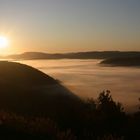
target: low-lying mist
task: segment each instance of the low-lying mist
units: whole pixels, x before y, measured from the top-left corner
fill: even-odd
[[[39,69],[49,75],[60,81],[67,87],[72,91],[79,96],[83,98],[92,98],[90,97],[96,98],[99,94],[102,91],[107,89],[111,91],[111,95],[113,96],[114,100],[121,102],[125,108],[125,110],[129,112],[136,111],[137,108],[138,110],[138,106],[139,102],[138,99],[140,96],[140,70],[139,68],[125,67],[104,67],[99,65],[100,60],[77,60],[63,59],[61,60],[33,60],[19,61],[22,63],[27,64],[34,67]]]

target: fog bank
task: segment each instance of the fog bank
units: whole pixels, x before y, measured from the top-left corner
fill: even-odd
[[[59,80],[74,93],[83,98],[92,98],[90,97],[96,98],[100,92],[107,89],[110,90],[112,95],[115,100],[121,102],[127,111],[134,111],[139,108],[138,107],[139,102],[138,99],[140,96],[140,85],[139,87],[140,79],[140,69],[138,68],[122,67],[102,67],[97,64],[101,61],[99,60],[75,60],[64,59],[60,60],[43,60],[19,61],[22,63],[27,64],[39,69],[49,75]]]

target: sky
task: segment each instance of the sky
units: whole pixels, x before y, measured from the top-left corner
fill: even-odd
[[[140,0],[0,0],[0,36],[6,36],[9,40],[9,44],[8,48],[0,49],[0,54],[5,54],[20,53],[28,51],[36,51],[52,53],[74,52],[79,51],[106,51],[110,50],[133,51],[140,51]]]

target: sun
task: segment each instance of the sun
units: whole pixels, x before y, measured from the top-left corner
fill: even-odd
[[[9,42],[8,38],[4,37],[5,36],[0,36],[0,48],[4,48],[8,47]]]

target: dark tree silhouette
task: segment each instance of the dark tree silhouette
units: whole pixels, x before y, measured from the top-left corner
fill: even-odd
[[[113,100],[111,94],[110,96],[110,91],[109,90],[105,90],[107,91],[103,91],[102,94],[101,92],[98,98],[97,110],[101,111],[101,112],[106,114],[107,113],[111,113],[109,114],[116,113],[114,114],[118,113],[122,113],[123,112],[123,108],[121,104],[119,103],[117,103]]]

